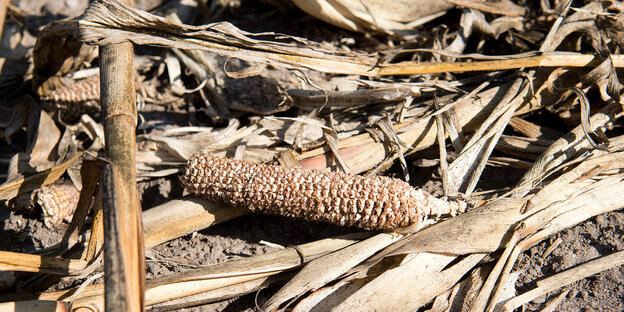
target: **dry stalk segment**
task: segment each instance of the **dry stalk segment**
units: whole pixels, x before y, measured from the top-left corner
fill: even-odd
[[[193,194],[205,197],[209,200],[218,201],[237,207],[246,207],[255,212],[300,218],[310,221],[320,221],[345,226],[356,226],[361,228],[391,230],[409,226],[417,230],[430,215],[453,214],[463,207],[460,203],[441,200],[400,180],[387,177],[366,177],[355,175],[298,168],[287,168],[205,155],[197,155],[190,158],[182,179],[186,189]]]

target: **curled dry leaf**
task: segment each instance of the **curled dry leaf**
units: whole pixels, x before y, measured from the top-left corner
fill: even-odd
[[[69,20],[54,22],[45,27],[38,40],[34,55],[36,71],[43,77],[48,77],[57,72],[61,64],[54,65],[52,61],[60,62],[60,60],[48,60],[55,49],[60,49],[62,56],[68,57],[77,51],[76,43],[67,38],[75,38],[81,41],[102,46],[129,41],[139,44],[149,44],[184,49],[198,49],[255,62],[263,62],[290,67],[300,67],[302,63],[307,63],[306,67],[336,73],[338,64],[332,59],[342,57],[359,71],[369,71],[377,61],[369,56],[328,49],[320,44],[298,37],[287,37],[300,44],[283,43],[283,36],[272,33],[262,33],[256,34],[245,32],[226,22],[217,23],[201,26],[194,26],[179,24],[131,7],[114,0],[101,0],[92,3],[80,20]],[[273,37],[274,42],[259,38]],[[200,41],[188,40],[193,37]],[[319,62],[317,58],[325,59]],[[343,72],[344,68],[338,71]]]
[[[298,7],[307,13],[330,24],[352,31],[365,32],[378,32],[399,35],[407,35],[415,31],[415,28],[444,14],[456,5],[479,10],[485,12],[511,16],[521,16],[525,14],[525,9],[508,0],[500,1],[485,1],[457,0],[453,1],[433,0],[420,0],[417,5],[411,0],[390,1],[376,0],[361,1],[357,0],[316,0],[310,1],[292,0]]]
[[[614,14],[596,15],[596,22],[605,42],[608,42],[612,40],[613,44],[621,49],[624,47],[624,7],[620,1],[606,1],[604,5],[609,12],[618,12]]]
[[[30,96],[22,96],[14,102],[14,109],[10,116],[9,120],[0,126],[5,126],[4,133],[9,143],[9,138],[24,126],[26,126],[27,132],[27,150],[18,157],[14,157],[14,160],[9,171],[9,179],[20,177],[28,173],[32,173],[36,171],[43,171],[53,166],[58,159],[56,147],[61,135],[60,131],[50,116],[46,112],[42,111]]]
[[[14,93],[19,86],[22,86],[25,79],[29,79],[32,74],[33,67],[28,56],[31,53],[36,41],[36,37],[25,27],[8,21],[0,26],[2,40],[0,40],[0,70],[2,74],[0,77],[0,89],[5,95]],[[5,15],[1,13],[3,5],[5,7],[10,3],[0,4],[0,14],[4,15],[0,19],[4,21]]]
[[[81,19],[60,21],[52,23],[42,30],[35,52],[35,71],[40,74],[39,82],[46,79],[59,71],[60,65],[51,67],[44,63],[54,49],[76,51],[70,49],[76,44],[66,38],[76,38],[82,42],[103,46],[130,41],[136,44],[163,46],[182,49],[197,49],[211,52],[252,62],[259,62],[293,69],[306,68],[327,73],[354,74],[370,76],[404,75],[451,72],[480,71],[542,66],[572,66],[583,67],[597,60],[597,56],[572,53],[547,54],[530,56],[517,59],[503,57],[498,61],[451,63],[422,63],[416,62],[384,63],[375,55],[366,53],[358,53],[326,48],[322,45],[302,38],[271,33],[250,33],[242,31],[231,24],[224,22],[200,26],[178,24],[140,10],[133,9],[115,0],[100,0],[92,3]],[[616,67],[622,66],[623,58],[612,56]],[[283,39],[289,39],[296,43],[285,43]],[[268,36],[273,40],[265,40]]]
[[[469,9],[464,11],[460,20],[460,28],[454,41],[444,50],[448,52],[461,54],[464,50],[473,32],[473,30],[483,34],[494,38],[498,38],[502,34],[512,29],[520,31],[523,30],[523,22],[522,17],[514,17],[506,16],[496,19],[491,22],[487,21],[483,13],[477,10]]]
[[[61,137],[61,133],[52,118],[45,111],[40,111],[38,123],[35,128],[30,128],[29,131],[32,129],[36,129],[36,133],[34,136],[34,141],[29,148],[30,165],[38,171],[42,171],[50,168],[58,158],[58,155],[56,150],[56,146]]]
[[[415,27],[441,15],[454,6],[443,0],[419,0],[418,5],[414,5],[414,1],[408,0],[391,1],[375,0],[360,1],[356,0],[315,0],[311,1],[301,0],[292,0],[298,7],[307,13],[326,22],[345,29],[360,32],[379,32],[391,34],[406,34],[413,31]]]
[[[60,164],[46,170],[25,176],[25,177],[18,176],[0,185],[0,200],[8,200],[16,197],[17,195],[29,192],[45,185],[55,182],[67,169],[73,162],[79,159],[82,154],[77,152],[72,158]]]
[[[322,144],[323,134],[323,127],[326,127],[325,123],[321,120],[308,117],[303,117],[292,119],[265,117],[259,122],[261,126],[271,133],[277,138],[294,147],[299,149],[304,148],[315,147]]]
[[[186,162],[189,158],[205,149],[209,149],[214,146],[223,144],[228,145],[248,135],[250,131],[240,131],[239,127],[240,125],[237,119],[231,119],[229,123],[225,128],[219,129],[214,129],[210,127],[184,127],[174,128],[163,131],[154,130],[151,134],[143,135],[138,137],[139,147],[139,154],[137,162],[140,163],[143,155],[149,164],[147,154],[151,151],[157,152],[162,158],[155,160],[160,162],[176,160]],[[156,142],[156,146],[152,145]]]
[[[479,10],[484,12],[503,15],[512,16],[521,16],[525,14],[526,10],[524,7],[516,5],[516,4],[509,0],[491,0],[487,1],[479,0],[444,0],[450,3],[456,4],[456,5]]]

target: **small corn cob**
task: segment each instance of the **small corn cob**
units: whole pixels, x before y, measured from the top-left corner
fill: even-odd
[[[191,193],[213,201],[219,201],[233,206],[244,207],[256,212],[300,218],[310,221],[322,221],[344,226],[356,226],[361,228],[391,230],[409,226],[417,229],[430,214],[447,214],[459,209],[457,203],[451,203],[437,198],[400,180],[381,176],[370,177],[298,168],[287,168],[216,157],[207,155],[195,155],[188,161],[185,173],[181,179],[187,190]]]
[[[62,88],[57,89],[44,96],[41,97],[41,104],[44,110],[58,112],[63,120],[69,122],[77,120],[83,114],[88,114],[92,116],[97,115],[101,110],[99,101],[100,97],[99,82],[100,84],[99,76],[89,77]]]
[[[77,188],[70,182],[61,182],[44,186],[36,193],[36,201],[41,206],[43,214],[43,219],[46,226],[51,227],[58,225],[65,220],[69,222],[77,206],[80,194]]]

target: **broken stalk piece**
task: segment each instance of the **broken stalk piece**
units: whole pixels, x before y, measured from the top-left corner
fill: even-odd
[[[370,229],[393,230],[410,226],[409,230],[417,230],[422,227],[429,216],[447,214],[453,215],[465,208],[465,203],[439,199],[400,180],[382,176],[366,177],[348,174],[298,168],[287,168],[205,155],[196,155],[189,159],[182,181],[190,193],[237,207],[245,207],[255,212],[301,218],[308,221],[321,221],[343,226],[354,226]]]

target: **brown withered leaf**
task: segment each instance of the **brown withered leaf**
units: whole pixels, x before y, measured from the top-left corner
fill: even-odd
[[[526,12],[525,8],[516,4],[509,0],[492,0],[488,1],[476,0],[446,0],[447,2],[455,4],[461,6],[469,8],[476,9],[489,13],[512,16],[523,16]]]
[[[33,128],[37,130],[34,136],[34,140],[28,150],[30,157],[30,165],[38,171],[46,170],[52,166],[58,158],[58,155],[55,148],[61,136],[61,133],[51,116],[47,113],[43,111],[40,111],[40,115],[38,119],[38,125]]]
[[[249,33],[241,30],[226,22],[215,23],[201,26],[184,25],[135,9],[115,0],[100,0],[92,3],[81,18],[54,22],[46,26],[41,33],[35,49],[35,73],[42,77],[49,77],[58,71],[62,66],[65,58],[77,55],[79,46],[71,37],[90,44],[107,45],[129,41],[138,44],[145,44],[186,49],[199,49],[253,62],[263,62],[293,68],[306,67],[327,72],[367,72],[376,64],[376,58],[366,54],[359,54],[329,49],[317,43],[301,38],[272,33]],[[63,57],[51,58],[54,51]],[[290,39],[299,44],[287,43],[283,39]],[[273,42],[263,39],[273,37]],[[340,57],[341,61],[337,62],[335,57]]]
[[[315,0],[311,1],[303,0],[293,0],[294,4],[307,13],[319,19],[331,24],[348,30],[362,32],[378,32],[392,34],[408,34],[418,26],[444,14],[454,6],[445,0],[424,0],[418,1],[418,5],[414,5],[414,1],[408,0],[391,1],[375,0],[362,1],[358,0]]]
[[[79,159],[82,153],[77,153],[72,158],[65,162],[53,167],[34,174],[30,174],[24,177],[18,176],[0,185],[0,200],[9,200],[20,194],[26,193],[53,182],[59,178],[73,162]]]
[[[104,46],[128,41],[141,45],[167,46],[171,48],[204,50],[228,57],[242,59],[246,61],[263,63],[291,69],[310,69],[326,73],[345,74],[354,74],[368,76],[407,75],[452,72],[482,71],[545,66],[568,66],[583,67],[599,58],[591,54],[569,53],[553,53],[515,58],[507,56],[499,56],[497,60],[480,62],[424,63],[412,61],[397,63],[383,63],[376,54],[348,52],[342,50],[330,49],[320,44],[302,38],[271,33],[251,33],[243,31],[228,23],[223,22],[200,26],[192,26],[175,23],[149,13],[131,8],[115,0],[100,0],[92,3],[81,19],[59,21],[50,24],[42,30],[35,53],[35,65],[39,64],[41,70],[36,72],[42,76],[54,74],[61,65],[59,60],[56,67],[46,66],[46,60],[54,49],[76,53],[70,49],[75,44],[65,38],[76,38],[85,43]],[[621,67],[624,59],[621,55],[612,55],[614,66]],[[67,48],[62,45],[67,41]]]

